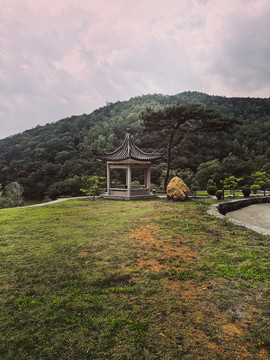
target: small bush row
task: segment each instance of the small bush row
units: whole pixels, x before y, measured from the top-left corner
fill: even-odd
[[[207,189],[207,193],[212,196],[216,196],[218,200],[221,200],[223,195],[223,191],[222,190],[218,190],[216,186],[209,186]],[[254,192],[254,188],[250,187],[247,185],[246,185],[241,188],[243,189],[241,189],[244,196],[245,197],[249,197],[251,193],[252,189],[254,194],[258,191]],[[258,185],[256,185],[256,190],[258,190]]]

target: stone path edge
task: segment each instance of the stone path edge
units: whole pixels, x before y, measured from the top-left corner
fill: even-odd
[[[211,205],[207,212],[209,214],[221,219],[225,219],[230,221],[236,225],[241,226],[259,233],[265,235],[270,235],[270,231],[266,229],[246,223],[235,219],[225,217],[226,213],[233,211],[255,204],[270,203],[270,196],[265,197],[256,197],[245,199],[235,200],[228,202],[224,202]]]
[[[85,199],[92,198],[91,196],[79,196],[81,197],[76,197],[60,198],[56,200],[49,201],[47,202],[30,205],[22,206],[7,208],[0,209],[1,210],[19,209],[27,208],[32,207],[37,207],[49,205],[64,201],[71,200],[81,199]]]

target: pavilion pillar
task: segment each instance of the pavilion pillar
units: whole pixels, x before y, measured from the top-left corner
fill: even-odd
[[[131,164],[128,164],[127,167],[127,195],[129,199],[131,196],[131,181],[132,177],[131,168]]]
[[[151,188],[151,174],[150,165],[149,165],[146,170],[145,177],[146,175],[146,188],[148,189],[148,193],[150,194]]]
[[[110,169],[110,165],[107,161],[107,194],[110,195],[111,179]]]
[[[147,188],[148,186],[147,179],[148,181],[147,176],[147,169],[145,169],[144,172],[144,187]]]

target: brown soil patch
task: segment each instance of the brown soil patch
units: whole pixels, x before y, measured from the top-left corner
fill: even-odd
[[[145,225],[135,230],[132,236],[134,239],[143,241],[149,243],[157,243],[157,239],[156,239],[151,235],[151,231],[156,231],[160,230],[159,227],[151,225]]]
[[[266,349],[258,349],[254,351],[254,344],[247,343],[248,325],[253,319],[253,314],[259,311],[254,305],[250,305],[243,318],[234,322],[225,314],[218,309],[213,298],[213,294],[216,287],[215,279],[203,283],[195,279],[182,281],[173,280],[162,282],[162,292],[170,294],[169,296],[177,302],[180,301],[180,310],[184,303],[187,306],[185,312],[174,318],[175,323],[181,319],[181,316],[187,316],[190,320],[190,327],[186,330],[184,343],[188,348],[192,349],[192,353],[195,359],[216,358],[217,355],[228,358],[233,354],[233,359],[242,360],[242,359],[253,360],[255,355],[258,359],[264,360],[268,359],[268,354]],[[185,269],[185,265],[191,265],[200,259],[200,255],[184,243],[185,238],[171,239],[162,239],[160,235],[161,229],[157,226],[147,224],[148,217],[146,218],[143,226],[133,231],[132,238],[143,246],[143,256],[136,263],[135,268],[144,272],[158,272],[165,271],[173,267],[178,271]],[[161,342],[167,343],[168,339],[163,330],[159,333]],[[201,239],[196,242],[199,243]]]
[[[218,354],[224,357],[228,358],[231,353],[232,350],[234,354],[234,359],[242,360],[243,359],[252,360],[253,357],[248,350],[251,344],[247,343],[240,344],[235,338],[235,334],[229,338],[225,338],[221,336],[217,336],[218,339],[216,344],[211,337],[205,334],[205,332],[196,328],[192,328],[190,333],[189,340],[189,347],[192,347],[196,355],[196,359],[205,359],[205,354],[202,358],[200,353],[208,353],[209,359],[216,358],[215,354]],[[267,359],[262,356],[261,359]],[[208,350],[203,350],[203,348]],[[200,343],[200,346],[197,344]]]
[[[179,293],[176,295],[182,298],[186,298],[185,293],[187,296],[188,292],[192,298],[196,298],[197,296],[196,285],[194,280],[187,280],[183,282],[176,280],[175,281],[171,280],[170,282],[165,285],[167,290],[168,289],[172,291],[177,292]]]
[[[150,225],[146,225],[139,228],[134,231],[132,237],[137,240],[146,244],[149,246],[149,250],[153,249],[157,250],[161,252],[160,257],[160,261],[163,263],[171,263],[172,261],[176,262],[180,260],[186,263],[191,263],[200,258],[199,254],[191,250],[190,247],[183,245],[179,245],[179,240],[177,243],[176,241],[172,242],[167,240],[163,240],[156,237],[152,235],[152,233],[160,231],[160,228],[157,226]]]
[[[94,251],[91,249],[86,249],[82,250],[80,253],[79,252],[77,256],[79,257],[83,257],[88,255],[90,253]]]
[[[233,324],[234,323],[228,323],[224,325],[221,327],[224,333],[230,335],[230,336],[241,335],[243,334],[243,330],[240,328],[245,324],[242,324],[238,322],[238,325],[237,323]]]
[[[157,272],[161,271],[163,267],[158,261],[154,259],[149,259],[151,260],[146,259],[146,260],[141,259],[137,261],[137,267],[138,269],[142,269],[146,272]]]
[[[261,349],[258,353],[258,356],[262,359],[267,360],[267,359],[269,360],[269,354],[265,349]]]

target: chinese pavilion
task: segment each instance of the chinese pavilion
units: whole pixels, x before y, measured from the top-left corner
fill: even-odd
[[[144,198],[149,198],[153,196],[150,186],[151,184],[151,163],[155,161],[165,159],[165,150],[159,152],[147,153],[139,149],[134,143],[131,137],[130,129],[127,129],[125,138],[121,146],[113,152],[107,152],[97,149],[93,149],[93,152],[97,160],[107,162],[107,193],[102,197],[110,199],[115,199],[130,200]],[[125,169],[125,175],[126,184],[122,187],[113,187],[111,180],[111,169]],[[135,169],[141,169],[144,174],[144,184],[139,186],[132,186],[132,173]]]

